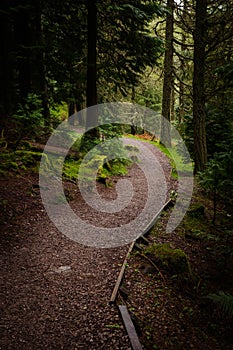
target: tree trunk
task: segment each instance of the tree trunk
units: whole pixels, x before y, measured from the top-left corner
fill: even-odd
[[[184,85],[182,81],[183,80],[180,80],[179,85],[179,109],[178,122],[180,129],[182,125],[183,124],[185,111],[184,110]],[[182,34],[181,51],[182,56],[185,56],[185,51],[186,45],[185,47],[186,41],[186,35],[184,30],[182,30]],[[184,12],[183,13],[183,17],[185,24],[187,20],[187,0],[184,0],[183,5]],[[181,74],[183,74],[187,68],[185,67],[185,63],[183,58],[181,59],[180,70]]]
[[[86,99],[87,107],[97,105],[97,71],[96,67],[97,53],[97,11],[96,0],[87,0],[88,17],[87,21],[88,29],[88,46],[87,69],[87,82]],[[88,128],[96,125],[98,121],[98,114],[96,110],[96,113],[90,112],[92,113],[87,113],[86,126]],[[92,134],[93,137],[98,136],[95,128]]]
[[[196,172],[204,170],[207,162],[206,128],[205,96],[205,87],[204,83],[205,73],[205,46],[206,24],[207,0],[196,0],[196,19],[194,35],[194,65],[193,88],[193,119],[194,141],[195,174]]]
[[[18,83],[20,94],[22,101],[25,101],[28,95],[31,90],[31,59],[30,55],[31,41],[31,31],[29,25],[30,19],[30,15],[29,4],[26,0],[25,7],[21,10],[16,12],[15,17],[15,26],[14,30],[16,47],[17,55],[16,60],[17,58],[18,79]],[[18,5],[18,2],[15,3]]]
[[[49,102],[48,90],[48,86],[46,78],[46,74],[45,55],[43,42],[45,41],[41,16],[42,12],[42,7],[44,6],[43,1],[39,0],[34,0],[34,16],[35,18],[33,27],[34,29],[34,41],[38,47],[35,51],[33,65],[33,69],[34,73],[32,77],[35,80],[32,80],[33,86],[34,91],[40,95],[42,100],[42,112],[45,126],[51,127],[51,120]]]
[[[170,132],[170,124],[165,122],[164,117],[169,123],[171,116],[171,100],[172,82],[173,50],[173,34],[174,20],[173,16],[174,4],[174,0],[167,0],[167,5],[169,12],[166,16],[166,47],[164,61],[164,75],[163,86],[162,109],[161,136],[160,134],[162,144],[167,145],[165,146],[170,147],[171,143]]]
[[[170,114],[170,120],[173,121],[175,120],[175,102],[176,96],[174,88],[173,87],[171,90],[171,99]],[[172,88],[174,85],[174,76],[172,76],[172,82],[171,80]]]
[[[5,123],[7,122],[7,118],[12,112],[15,101],[14,99],[15,95],[14,77],[13,62],[13,56],[12,54],[14,50],[13,47],[13,26],[11,20],[9,20],[10,12],[10,3],[6,0],[2,0],[0,6],[0,30],[1,44],[0,67],[0,128],[4,128]]]

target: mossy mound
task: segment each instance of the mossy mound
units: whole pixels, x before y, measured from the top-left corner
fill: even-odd
[[[83,184],[91,182],[96,179],[97,181],[99,180],[101,181],[107,177],[104,173],[104,168],[103,168],[106,161],[107,156],[96,155],[88,161],[82,163],[82,165],[79,169],[79,179]]]
[[[39,166],[42,155],[42,153],[41,152],[37,152],[25,150],[18,150],[14,152],[12,152],[6,151],[0,155],[0,172],[2,175],[6,175],[10,172],[18,172],[24,170],[31,170],[38,171]]]
[[[132,164],[130,160],[124,159],[114,159],[109,161],[104,164],[104,170],[103,168],[104,173],[105,173],[110,176],[114,175],[118,176],[117,175],[121,176],[122,175],[126,175],[128,172],[127,166],[128,167]]]
[[[187,256],[183,250],[179,249],[175,249],[171,247],[169,243],[163,244],[155,244],[155,243],[150,246],[145,251],[146,255],[150,257],[150,259],[161,266],[166,268],[172,275],[181,275],[179,276],[190,274],[190,268]]]

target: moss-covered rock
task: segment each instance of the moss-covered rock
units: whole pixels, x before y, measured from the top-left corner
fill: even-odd
[[[147,248],[145,253],[149,256],[151,260],[163,267],[164,267],[173,275],[182,275],[189,274],[190,272],[190,268],[187,256],[183,250],[179,249],[175,249],[171,247],[169,243],[163,244],[155,244],[156,243],[153,244]]]
[[[121,176],[122,175],[126,175],[128,172],[128,166],[130,166],[132,164],[130,160],[124,159],[112,159],[114,160],[110,160],[107,164],[106,162],[106,166],[104,166],[104,169],[107,169],[110,176],[113,175],[117,175]]]
[[[107,176],[104,172],[104,164],[106,161],[107,157],[105,156],[100,155],[96,155],[88,161],[82,163],[82,164],[79,170],[79,177],[78,175],[79,181],[81,181],[83,184],[88,183],[92,182],[95,178],[98,182],[99,179],[102,183],[104,178],[105,180]]]

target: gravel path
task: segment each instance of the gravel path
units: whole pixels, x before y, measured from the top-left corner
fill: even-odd
[[[41,202],[37,185],[37,178],[33,175],[23,178],[4,178],[0,179],[2,209],[0,246],[1,298],[0,349],[30,350],[45,349],[95,349],[124,350],[131,349],[129,341],[115,306],[110,306],[109,301],[114,284],[128,248],[124,246],[119,248],[103,249],[87,247],[70,240],[59,232],[48,217]],[[72,196],[71,206],[81,217],[94,223],[98,222],[107,227],[129,222],[142,211],[147,195],[147,186],[143,172],[138,166],[134,165],[126,177],[132,182],[134,190],[132,201],[126,211],[122,211],[118,214],[101,214],[87,206],[82,200],[77,186],[68,183],[64,185]],[[169,182],[170,168],[167,159],[160,151],[149,144],[145,144],[148,149],[155,154],[162,168],[168,183],[167,193],[175,185]],[[105,200],[111,200],[116,198],[116,188],[106,188],[98,183],[98,190]],[[137,140],[130,143],[138,144]]]

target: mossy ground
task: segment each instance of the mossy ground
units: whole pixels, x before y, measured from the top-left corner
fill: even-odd
[[[149,255],[152,260],[154,260],[162,266],[168,269],[172,274],[173,275],[178,275],[180,276],[188,274],[191,272],[187,256],[183,250],[173,248],[169,243],[159,244],[153,243],[155,244],[150,245],[145,251],[146,254]]]
[[[27,141],[21,141],[21,148],[15,151],[2,147],[0,155],[0,175],[4,176],[18,174],[27,171],[31,171],[37,173],[39,172],[40,162],[42,156],[47,157],[41,151]],[[104,182],[103,180],[111,177],[117,175],[119,176],[127,174],[129,166],[133,163],[130,159],[115,159],[108,161],[106,156],[101,156],[95,155],[87,165],[86,171],[91,173],[91,174],[84,173],[80,175],[86,182],[90,178],[92,179],[92,172],[96,170],[97,170],[97,181]],[[79,171],[83,156],[81,153],[80,157],[68,156],[66,158],[63,165],[63,180],[67,181],[78,182]],[[51,167],[56,168],[56,163],[60,161],[60,157],[51,155],[49,160],[53,163],[47,166]],[[76,151],[79,149],[80,139],[75,141],[72,147],[72,151]],[[61,132],[58,137],[63,137]]]
[[[13,151],[5,150],[1,152],[0,159],[0,174],[8,176],[7,175],[29,170],[36,172],[38,172],[40,160],[41,160],[42,154],[41,152],[37,152],[25,149],[21,149],[23,150],[18,150],[14,152]]]
[[[233,295],[232,273],[233,269],[232,252],[233,241],[232,218],[226,216],[226,212],[219,210],[218,215],[217,225],[212,225],[212,202],[200,190],[196,185],[191,205],[182,222],[176,230],[168,235],[166,231],[166,225],[170,216],[171,207],[167,209],[153,228],[148,236],[149,246],[144,246],[143,250],[132,254],[126,274],[124,283],[130,285],[130,294],[125,302],[133,311],[139,321],[141,332],[140,338],[146,349],[206,349],[224,349],[230,350],[232,346],[232,319],[216,304],[206,297],[210,294],[217,293],[222,290],[228,295]]]

